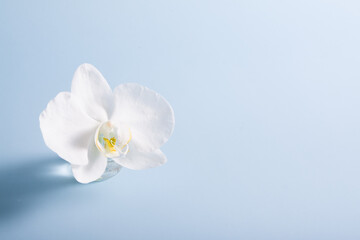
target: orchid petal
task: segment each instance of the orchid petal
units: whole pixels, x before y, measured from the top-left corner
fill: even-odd
[[[75,72],[72,83],[71,89],[71,93],[78,98],[79,98],[79,102],[83,110],[91,117],[99,122],[106,121],[113,108],[113,98],[112,91],[110,87],[105,79],[102,75],[93,65],[85,63],[79,66]]]
[[[82,165],[87,164],[88,160],[87,154],[90,141],[94,141],[91,137],[96,129],[97,125],[97,122],[79,110],[76,100],[71,95],[69,92],[61,92],[48,104],[46,109],[42,112],[39,118],[41,131],[45,142],[48,147],[59,155],[59,156],[72,164]]]
[[[72,165],[72,171],[75,178],[78,182],[83,183],[88,183],[96,180],[100,178],[105,171],[107,164],[107,159],[97,148],[94,141],[91,141],[91,142],[88,149],[88,164],[86,165]]]
[[[133,144],[130,144],[130,149],[126,156],[127,157],[117,158],[113,158],[113,160],[122,166],[133,170],[139,170],[151,168],[163,165],[165,162],[166,164],[167,159],[165,155],[161,150],[157,149],[151,152],[142,152],[137,149],[136,148]]]
[[[122,84],[115,88],[114,93],[115,106],[114,111],[111,117],[111,120],[118,125],[124,125],[129,127],[132,133],[132,140],[140,151],[147,152],[151,152],[158,148],[166,142],[173,132],[175,122],[173,109],[167,101],[160,95],[152,90],[138,84],[132,83],[127,84]]]

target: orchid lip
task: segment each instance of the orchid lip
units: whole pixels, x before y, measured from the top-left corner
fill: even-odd
[[[119,128],[110,121],[106,121],[101,123],[97,129],[95,135],[94,141],[96,146],[98,150],[104,154],[108,158],[118,158],[125,157],[129,150],[129,144],[132,138],[132,135],[130,129],[126,127]]]

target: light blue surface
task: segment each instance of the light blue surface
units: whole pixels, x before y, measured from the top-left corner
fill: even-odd
[[[354,1],[119,1],[8,1],[0,0],[0,104],[1,108],[0,177],[0,239],[126,239],[287,239],[348,239],[360,239],[360,69],[360,4]],[[175,110],[176,126],[172,139],[163,147],[169,162],[162,167],[143,171],[122,170],[119,175],[105,182],[86,185],[77,184],[71,177],[58,176],[66,165],[44,145],[39,128],[38,115],[58,92],[70,90],[73,71],[83,62],[92,63],[102,72],[112,87],[124,82],[137,82],[155,90],[167,98]]]

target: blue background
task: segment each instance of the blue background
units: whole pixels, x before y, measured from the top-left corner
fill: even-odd
[[[1,109],[0,176],[0,239],[288,239],[360,239],[360,126],[360,13],[360,4],[356,1],[232,1],[228,0],[210,1],[35,1],[0,0],[0,105]],[[175,110],[176,126],[172,139],[162,148],[168,158],[168,163],[162,167],[141,171],[121,170],[120,174],[105,182],[82,185],[66,175],[67,165],[45,146],[39,128],[38,115],[59,91],[69,91],[73,74],[78,65],[85,62],[92,63],[101,71],[112,87],[125,82],[137,82],[155,90],[167,98]]]

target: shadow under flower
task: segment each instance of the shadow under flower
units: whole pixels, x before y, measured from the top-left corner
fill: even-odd
[[[25,164],[23,161],[8,167],[0,167],[0,223],[22,212],[31,206],[32,202],[46,193],[51,191],[55,191],[68,186],[77,184],[76,180],[72,176],[69,164],[63,160],[57,157],[51,157],[49,158],[37,158],[27,159]]]

